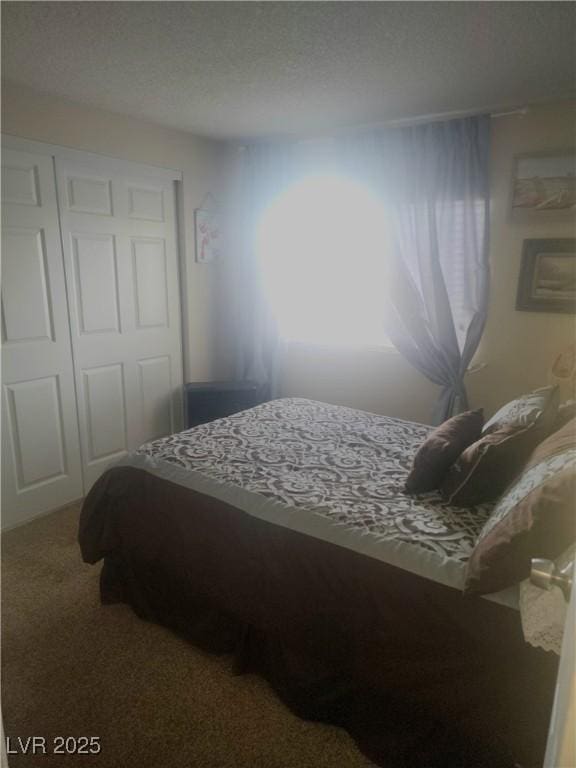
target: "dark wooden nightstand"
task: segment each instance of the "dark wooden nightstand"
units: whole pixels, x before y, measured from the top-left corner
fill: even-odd
[[[219,382],[201,382],[189,383],[185,385],[185,414],[187,429],[255,406],[267,399],[261,386],[252,381],[221,381]]]

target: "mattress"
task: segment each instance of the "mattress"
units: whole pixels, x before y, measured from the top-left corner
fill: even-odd
[[[117,466],[131,466],[226,503],[260,519],[336,544],[455,589],[463,588],[466,565],[477,536],[491,512],[491,504],[466,509],[447,505],[438,492],[413,497],[402,490],[415,453],[433,427],[301,398],[288,398],[271,401],[246,411],[146,444],[123,459]],[[489,597],[514,608],[518,602],[515,588]]]

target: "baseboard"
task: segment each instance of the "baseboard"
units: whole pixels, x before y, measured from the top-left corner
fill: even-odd
[[[1,534],[3,534],[23,526],[34,521],[51,514],[65,509],[83,502],[85,497],[81,497],[76,499],[54,508],[37,513],[25,519],[12,524],[5,527],[1,526]]]

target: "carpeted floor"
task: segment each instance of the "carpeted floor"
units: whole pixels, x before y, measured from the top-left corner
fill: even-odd
[[[100,606],[98,588],[99,567],[83,565],[76,541],[78,508],[77,504],[3,535],[2,548],[2,707],[6,735],[13,746],[17,737],[44,736],[50,753],[54,736],[99,736],[102,748],[99,756],[57,756],[52,754],[9,757],[10,768],[89,765],[98,768],[249,768],[358,768],[370,765],[343,730],[298,719],[285,708],[261,678],[232,675],[230,659],[205,655],[165,629],[139,620],[126,605]]]

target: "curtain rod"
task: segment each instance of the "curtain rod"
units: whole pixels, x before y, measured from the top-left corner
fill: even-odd
[[[529,111],[529,107],[524,106],[507,110],[490,112],[474,110],[475,111],[456,111],[441,113],[435,113],[395,120],[387,121],[377,124],[363,126],[362,128],[366,129],[390,126],[408,126],[428,122],[438,122],[447,120],[471,117],[483,114],[487,114],[492,118],[496,118],[519,115],[526,115]]]
[[[495,119],[512,116],[524,116],[529,113],[530,109],[527,105],[507,110],[490,112],[478,110],[429,114],[416,117],[400,119],[343,128],[336,135],[348,134],[356,132],[362,132],[380,128],[391,127],[407,127],[429,122],[438,122],[487,114],[490,118]],[[256,140],[237,145],[238,150],[243,151],[251,144],[260,142]],[[313,141],[317,138],[322,137],[310,137],[302,138],[292,137],[288,140],[297,141]],[[280,139],[264,140],[265,141],[277,141]],[[333,137],[336,134],[328,134]]]
[[[490,113],[490,117],[495,118],[517,115],[527,115],[530,109],[527,106],[507,111],[497,112]]]

